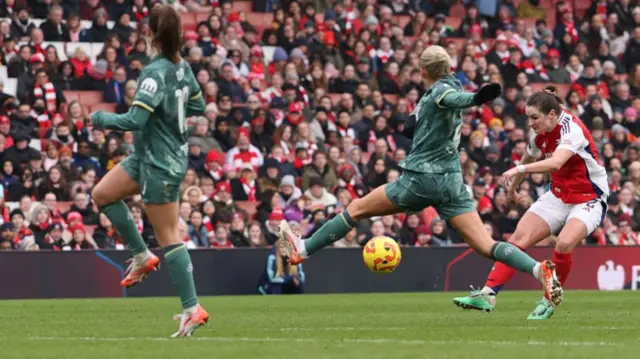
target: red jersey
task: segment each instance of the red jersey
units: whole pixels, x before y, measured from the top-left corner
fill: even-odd
[[[583,203],[609,194],[609,187],[605,168],[598,163],[598,154],[590,132],[578,118],[567,112],[563,111],[560,116],[560,120],[558,124],[552,131],[532,136],[529,141],[528,154],[536,159],[544,154],[544,158],[550,158],[556,149],[570,150],[575,154],[558,170],[551,173],[551,191],[565,203],[570,204]]]

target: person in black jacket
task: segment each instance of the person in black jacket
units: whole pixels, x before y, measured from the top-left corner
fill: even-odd
[[[245,164],[242,168],[239,177],[235,178],[230,181],[232,198],[236,201],[257,201],[257,196],[261,193],[258,182],[255,178],[254,168],[249,164]]]
[[[107,83],[106,78],[107,67],[108,65],[105,59],[101,59],[96,62],[92,68],[88,69],[82,78],[78,79],[77,86],[78,90],[89,91],[105,91]]]
[[[31,21],[28,9],[24,7],[20,7],[13,12],[16,14],[13,19],[11,26],[11,34],[15,37],[20,41],[28,41],[32,30],[35,26]]]
[[[20,77],[23,73],[31,73],[31,67],[30,60],[32,56],[32,48],[28,45],[21,45],[18,56],[13,56],[9,61],[7,68],[7,72],[9,77],[16,78]],[[6,42],[6,35],[5,40]]]
[[[117,22],[112,29],[113,33],[118,36],[118,37],[122,43],[127,43],[132,32],[134,32],[133,28],[130,25],[131,15],[127,12],[122,12],[119,16]]]
[[[59,89],[60,91],[77,90],[77,81],[74,76],[74,68],[73,64],[69,61],[63,61],[58,66],[58,73],[53,79],[53,83],[56,89]]]
[[[8,192],[7,200],[13,202],[19,201],[22,197],[26,195],[30,197],[35,197],[36,193],[36,190],[33,177],[31,170],[27,168],[23,172],[21,176],[21,180],[16,182],[9,185]]]
[[[106,39],[110,31],[107,25],[107,13],[103,8],[99,8],[94,11],[94,18],[93,25],[90,30],[90,37],[92,42],[104,42]]]
[[[230,232],[228,237],[234,246],[235,247],[249,247],[249,240],[245,232],[245,219],[241,213],[236,212],[232,215]]]
[[[60,5],[55,5],[50,8],[48,19],[40,25],[40,29],[44,32],[44,41],[50,41],[67,42],[71,41],[70,36],[69,26],[62,22],[63,18],[63,9]]]
[[[30,96],[32,92],[35,80],[35,74],[37,70],[42,68],[45,60],[44,55],[37,53],[30,56],[29,62],[31,66],[30,71],[22,73],[18,78],[18,82],[17,86],[16,95],[18,99],[21,103],[29,102]]]
[[[73,203],[69,210],[65,215],[65,217],[72,212],[77,212],[82,216],[84,225],[98,225],[98,214],[93,208],[92,204],[91,204],[87,194],[83,192],[79,192],[73,195]]]
[[[631,72],[636,64],[640,63],[640,26],[634,29],[632,37],[628,42],[623,59],[625,69],[626,67],[626,72]]]
[[[31,116],[31,108],[28,103],[21,103],[17,110],[10,116],[11,124],[11,134],[16,144],[18,141],[18,137],[23,137],[26,142],[31,138],[37,138],[38,136],[37,120]]]

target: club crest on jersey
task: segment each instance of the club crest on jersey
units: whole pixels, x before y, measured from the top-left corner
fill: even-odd
[[[152,78],[147,78],[142,81],[142,82],[139,88],[139,91],[151,95],[155,94],[158,88],[158,85],[156,81]]]

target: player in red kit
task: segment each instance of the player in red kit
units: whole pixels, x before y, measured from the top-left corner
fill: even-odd
[[[510,242],[524,250],[534,245],[553,234],[558,234],[552,260],[557,266],[556,271],[562,286],[567,279],[572,265],[572,253],[575,247],[601,224],[606,214],[609,191],[607,175],[604,167],[599,164],[596,147],[589,131],[580,120],[561,107],[561,100],[557,97],[553,86],[548,86],[545,90],[534,94],[527,101],[526,112],[532,132],[527,152],[520,165],[505,172],[502,177],[502,181],[509,190],[509,199],[517,200],[516,188],[528,173],[551,173],[550,190],[537,200],[520,220]],[[495,307],[496,295],[504,285],[515,274],[516,270],[501,263],[495,263],[483,289],[473,291],[469,296],[454,299],[454,303],[462,308],[492,311]],[[549,319],[556,309],[550,304],[548,299],[543,298],[527,319]]]

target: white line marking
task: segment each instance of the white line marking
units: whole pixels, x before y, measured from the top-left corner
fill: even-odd
[[[519,346],[523,345],[530,346],[557,346],[580,347],[621,347],[626,345],[623,343],[598,342],[578,341],[573,342],[563,341],[510,341],[488,340],[473,340],[469,341],[461,340],[410,340],[388,339],[383,338],[377,339],[347,339],[337,340],[314,338],[288,338],[260,337],[193,337],[189,340],[202,341],[225,342],[293,342],[297,343],[306,342],[312,342],[317,343],[326,342],[360,344],[382,344],[405,345],[454,345],[467,344],[493,346]],[[79,341],[102,342],[135,341],[163,341],[176,340],[166,337],[124,337],[120,338],[114,337],[27,337],[26,340],[37,341]],[[1,340],[14,340],[16,339],[2,338]]]
[[[288,327],[283,328],[278,328],[274,330],[283,331],[398,331],[407,330],[407,328],[397,327],[385,327],[381,328],[369,327],[334,327],[316,328],[294,327]],[[257,330],[266,331],[273,331],[275,328],[262,328]]]

